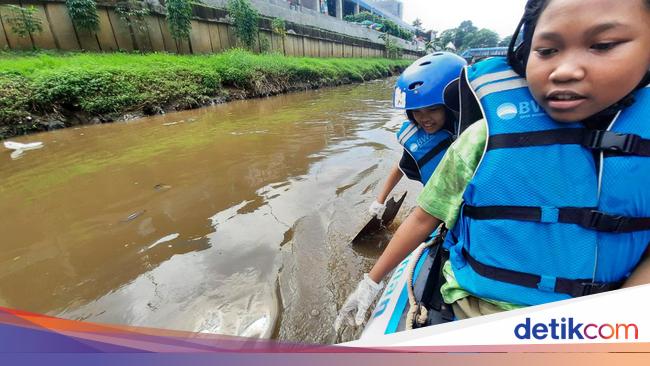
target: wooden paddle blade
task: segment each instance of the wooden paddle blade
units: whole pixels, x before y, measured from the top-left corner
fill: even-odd
[[[395,201],[393,197],[390,198],[386,204],[386,208],[382,216],[381,220],[374,216],[370,220],[353,239],[352,242],[354,244],[358,242],[367,235],[372,234],[376,232],[381,228],[390,225],[396,216],[396,215],[405,199],[407,193],[405,192],[399,200]]]
[[[397,202],[392,196],[386,204],[386,208],[382,216],[381,222],[383,226],[389,226],[392,222],[396,216],[404,201],[407,194],[406,191]]]

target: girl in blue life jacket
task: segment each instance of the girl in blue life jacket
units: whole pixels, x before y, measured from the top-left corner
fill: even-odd
[[[356,323],[361,325],[367,309],[381,288],[380,280],[413,250],[441,222],[452,228],[445,239],[451,258],[442,268],[446,281],[441,290],[444,301],[451,304],[457,319],[576,297],[650,282],[650,263],[648,247],[650,240],[650,128],[648,117],[650,113],[650,0],[529,0],[519,28],[523,29],[523,42],[518,48],[513,47],[520,30],[514,34],[508,58],[492,58],[466,68],[460,80],[461,124],[471,124],[451,146],[418,199],[418,206],[400,227],[376,264],[344,304],[335,325],[339,325],[356,311]]]
[[[368,211],[373,215],[380,216],[385,208],[385,202],[390,193],[404,175],[413,180],[420,181],[424,186],[456,136],[456,118],[453,111],[458,109],[457,105],[452,106],[445,104],[445,94],[457,95],[457,86],[456,81],[466,63],[464,59],[452,53],[438,52],[418,59],[403,72],[397,81],[394,93],[393,104],[395,108],[406,110],[408,121],[404,122],[397,135],[397,139],[404,149],[401,159],[391,170],[382,189]]]

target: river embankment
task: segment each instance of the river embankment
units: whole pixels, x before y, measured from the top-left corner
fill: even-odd
[[[189,109],[236,100],[269,96],[294,91],[346,84],[387,77],[398,73],[410,64],[410,60],[367,58],[307,58],[287,57],[275,54],[253,54],[242,50],[234,49],[220,54],[204,55],[178,55],[162,53],[142,54],[109,53],[103,54],[92,53],[12,52],[0,52],[0,139],[23,134],[86,124],[96,124],[137,118],[142,116]]]

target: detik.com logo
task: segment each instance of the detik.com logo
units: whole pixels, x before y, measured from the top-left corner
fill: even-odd
[[[632,339],[638,340],[638,327],[635,323],[625,324],[599,324],[591,323],[587,324],[575,321],[571,316],[567,318],[563,317],[559,321],[554,318],[547,323],[537,323],[531,324],[531,319],[526,317],[525,322],[515,325],[514,332],[515,336],[519,339],[524,340],[534,339],[541,340],[549,338],[558,340],[577,339],[625,339],[623,340]]]

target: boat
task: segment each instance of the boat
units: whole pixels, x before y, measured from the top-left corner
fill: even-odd
[[[406,330],[445,323],[454,320],[450,305],[445,304],[440,293],[440,287],[443,282],[441,270],[442,266],[448,257],[448,252],[443,246],[445,228],[440,228],[433,233],[428,241],[422,244],[398,265],[393,272],[366,325],[360,338],[361,340],[380,335],[387,335]]]

